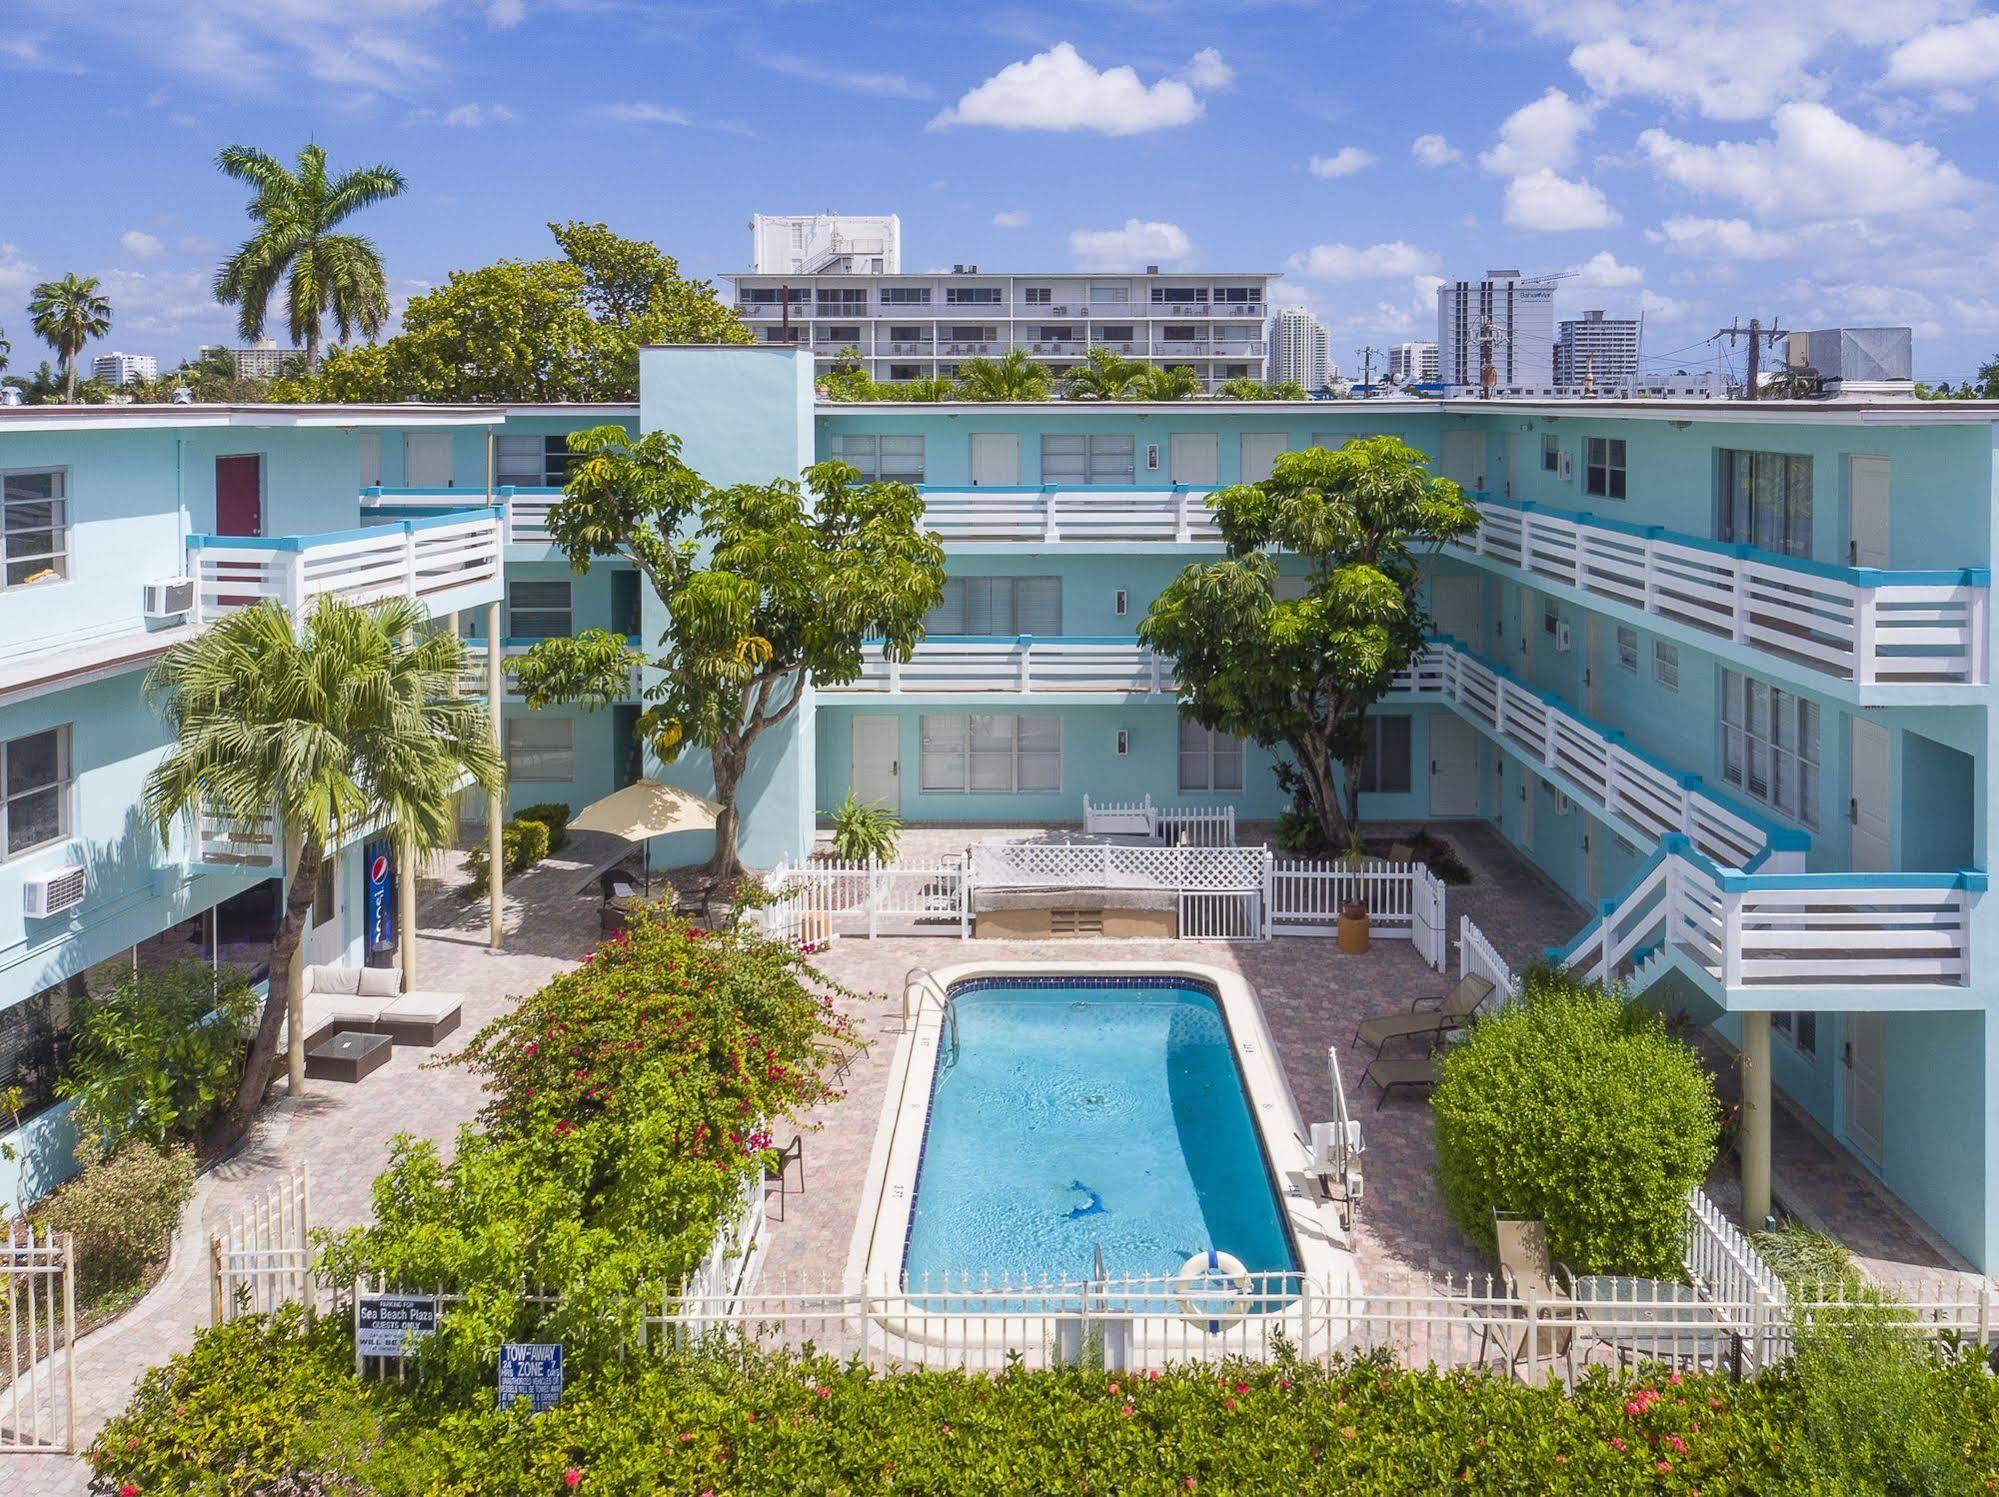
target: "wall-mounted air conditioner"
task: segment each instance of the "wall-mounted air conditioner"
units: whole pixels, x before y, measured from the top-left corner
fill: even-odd
[[[1559,619],[1556,623],[1554,634],[1555,647],[1558,653],[1565,653],[1571,650],[1573,642],[1571,623],[1566,619]]]
[[[63,913],[82,904],[87,891],[86,869],[81,865],[68,865],[29,875],[24,881],[24,911],[27,918],[45,918]]]
[[[150,582],[145,585],[143,595],[143,613],[149,619],[169,619],[186,615],[193,610],[195,602],[195,582],[188,577],[171,577]]]

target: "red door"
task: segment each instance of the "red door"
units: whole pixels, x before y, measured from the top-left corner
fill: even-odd
[[[220,535],[256,537],[263,534],[261,502],[261,456],[253,454],[216,458],[215,533]]]

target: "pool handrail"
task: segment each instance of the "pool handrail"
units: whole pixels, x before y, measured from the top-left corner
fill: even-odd
[[[928,967],[917,965],[908,969],[902,991],[901,1010],[901,1028],[905,1033],[909,1030],[915,1017],[921,1012],[923,994],[927,991],[936,997],[940,1010],[949,1011],[948,997],[942,985]],[[911,1000],[912,991],[917,994],[916,1006],[912,1009]]]

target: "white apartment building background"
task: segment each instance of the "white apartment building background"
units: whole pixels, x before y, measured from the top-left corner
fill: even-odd
[[[1271,343],[1272,379],[1278,382],[1294,381],[1313,392],[1327,388],[1337,372],[1330,359],[1328,330],[1304,306],[1280,308],[1275,318]]]
[[[1595,393],[1617,393],[1626,389],[1638,380],[1642,325],[1639,319],[1607,318],[1602,310],[1587,310],[1581,318],[1560,320],[1554,352],[1554,385]]]
[[[751,270],[758,273],[811,274],[827,271],[892,274],[900,272],[900,223],[898,215],[845,215],[829,212],[811,215],[753,215],[749,222],[752,238]]]
[[[1482,280],[1445,281],[1437,290],[1440,378],[1447,386],[1476,389],[1481,385],[1485,344],[1489,339],[1491,360],[1499,387],[1546,387],[1554,384],[1554,279],[1525,276],[1516,269],[1488,270]]]
[[[1388,350],[1388,380],[1394,384],[1434,383],[1438,380],[1439,358],[1437,342],[1417,340],[1393,345]]]
[[[140,378],[151,379],[158,377],[157,356],[114,352],[96,355],[92,363],[92,377],[99,382],[115,387],[123,387]]]

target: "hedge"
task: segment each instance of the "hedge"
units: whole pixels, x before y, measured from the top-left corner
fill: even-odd
[[[541,861],[551,851],[551,830],[547,823],[533,819],[518,817],[501,824],[503,871],[508,876],[518,875]],[[467,869],[470,876],[469,891],[476,896],[483,892],[489,869],[487,841],[480,839],[467,851]]]

